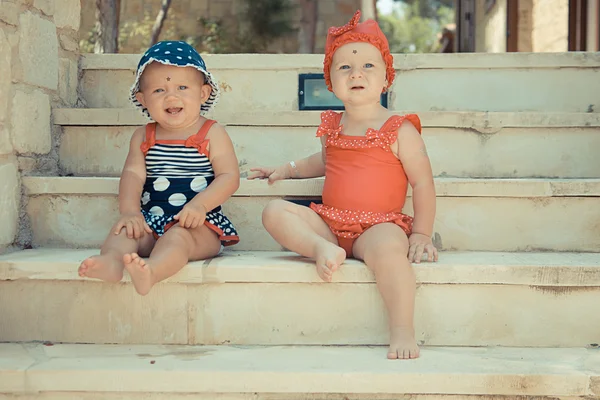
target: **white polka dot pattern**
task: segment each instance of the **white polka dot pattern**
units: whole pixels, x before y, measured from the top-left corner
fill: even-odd
[[[412,229],[413,218],[402,213],[382,213],[348,210],[344,210],[320,204],[311,204],[311,208],[320,215],[331,221],[328,224],[332,232],[337,236],[351,239],[359,237],[365,230],[374,225],[388,222],[392,222],[398,225],[409,235]]]
[[[200,192],[206,188],[207,186],[207,182],[206,178],[202,177],[195,177],[191,182],[190,184],[190,188],[195,192]]]
[[[144,192],[141,201],[144,206],[145,205],[150,201],[150,193],[146,192]]]
[[[167,178],[163,177],[158,177],[154,182],[154,190],[160,192],[164,191],[168,189],[170,185],[170,181]]]
[[[391,151],[390,147],[397,139],[397,130],[402,124],[405,118],[401,117],[395,118],[390,124],[385,124],[384,129],[380,130],[369,128],[364,136],[349,136],[343,135],[343,125],[338,125],[342,115],[332,111],[327,111],[322,114],[321,118],[322,122],[317,131],[317,137],[327,136],[326,142],[326,146],[332,146],[346,149],[359,148],[381,148],[387,151]]]
[[[174,193],[169,197],[168,201],[171,205],[176,207],[184,205],[186,203],[187,199],[185,195],[181,193]]]
[[[164,212],[162,208],[158,206],[153,206],[155,207],[150,208],[149,212],[154,215],[159,216],[165,215],[164,214]]]

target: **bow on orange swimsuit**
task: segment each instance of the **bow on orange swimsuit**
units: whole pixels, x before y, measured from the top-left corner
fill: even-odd
[[[401,162],[392,152],[390,147],[397,139],[397,132],[404,120],[409,120],[420,133],[421,125],[418,115],[393,116],[388,119],[379,130],[369,128],[364,136],[347,136],[342,133],[343,128],[340,124],[342,114],[331,111],[327,111],[321,114],[321,123],[317,131],[317,137],[326,136],[326,164],[325,181],[322,196],[323,204],[311,204],[311,209],[318,213],[338,238],[338,243],[346,252],[348,257],[352,257],[352,247],[355,240],[366,230],[376,224],[391,222],[401,227],[408,236],[411,232],[413,219],[401,212],[406,200],[408,180]]]

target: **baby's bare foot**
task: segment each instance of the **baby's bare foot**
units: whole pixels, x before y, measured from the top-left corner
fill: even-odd
[[[135,288],[138,294],[143,295],[148,294],[154,284],[154,278],[150,267],[137,253],[125,254],[123,259],[126,269],[130,275]]]
[[[332,274],[337,270],[345,260],[346,254],[342,248],[330,242],[324,241],[323,243],[319,244],[316,250],[316,266],[317,272],[323,281],[330,282],[332,278]]]
[[[123,274],[123,265],[116,259],[112,256],[106,255],[100,255],[96,256],[93,256],[86,259],[81,263],[78,269],[78,273],[80,277],[94,278],[113,283],[119,282],[122,278]]]
[[[413,359],[419,357],[419,348],[416,342],[413,328],[399,327],[391,327],[390,344],[387,356],[388,359]]]

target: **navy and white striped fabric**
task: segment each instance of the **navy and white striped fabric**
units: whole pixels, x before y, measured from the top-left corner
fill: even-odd
[[[147,117],[151,118],[147,110],[142,104],[138,102],[135,95],[140,91],[139,82],[144,70],[147,65],[154,61],[167,65],[182,67],[192,67],[202,72],[205,77],[205,82],[211,86],[211,93],[207,101],[201,106],[200,115],[206,115],[218,101],[219,97],[219,90],[218,83],[211,73],[208,72],[204,61],[197,51],[190,45],[183,41],[163,41],[157,43],[148,49],[144,54],[138,64],[135,81],[130,91],[130,99],[136,107],[140,108]]]
[[[158,143],[149,149],[146,158],[146,164],[147,176],[152,178],[165,177],[169,178],[195,176],[210,177],[214,177],[214,172],[211,164],[207,156],[198,152],[197,148],[182,145],[160,144]]]
[[[142,213],[151,229],[160,237],[165,233],[165,228],[174,221],[174,216],[181,211],[183,207],[199,193],[206,189],[215,178],[214,170],[207,156],[198,152],[198,148],[186,147],[182,144],[163,144],[157,143],[148,149],[146,156],[146,177],[141,200]],[[239,240],[237,232],[230,220],[222,213],[220,205],[206,213],[206,221],[217,228],[220,233],[222,244],[226,246],[235,243]]]
[[[163,144],[155,143],[148,151],[146,155],[146,178],[142,198],[142,208],[151,214],[159,216],[168,216],[175,215],[200,192],[204,190],[214,179],[214,171],[207,156],[198,152],[198,149],[180,144]]]

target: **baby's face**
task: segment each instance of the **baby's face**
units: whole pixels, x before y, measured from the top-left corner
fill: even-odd
[[[386,66],[382,56],[378,48],[366,42],[357,42],[344,45],[337,49],[333,56],[330,73],[333,92],[343,103],[360,104],[379,102],[382,91],[387,86],[386,73]]]
[[[179,67],[167,65],[156,62],[152,62],[145,68],[140,81],[140,91],[135,97],[146,107],[153,120],[163,127],[169,129],[184,129],[194,124],[200,116],[200,106],[210,97],[211,87],[204,82],[204,74],[192,67]]]

